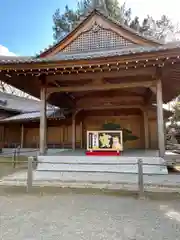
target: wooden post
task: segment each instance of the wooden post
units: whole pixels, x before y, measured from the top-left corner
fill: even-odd
[[[21,128],[21,144],[20,145],[22,149],[24,146],[24,125],[22,123]]]
[[[148,113],[145,109],[143,112],[144,124],[144,133],[145,145],[145,149],[149,149],[149,128],[148,117]]]
[[[143,172],[143,163],[142,159],[138,159],[138,179],[139,193],[139,197],[142,198],[144,197],[144,187]]]
[[[80,125],[80,147],[82,150],[83,146],[83,124],[81,120]]]
[[[75,116],[77,115],[74,114],[72,118],[72,149],[75,150],[76,148],[76,125]]]
[[[17,153],[16,148],[13,150],[12,159],[12,165],[14,169],[16,166],[16,157]]]
[[[33,183],[33,164],[34,158],[32,157],[28,157],[28,164],[27,179],[27,185],[26,190],[28,194],[30,191],[31,191]]]
[[[46,89],[43,85],[41,88],[40,97],[40,155],[44,155],[46,152],[46,144],[47,132],[47,128],[46,111]]]
[[[165,144],[164,127],[163,112],[163,108],[162,91],[162,84],[160,78],[157,82],[157,87],[156,91],[157,91],[156,95],[157,105],[157,119],[158,135],[158,139],[159,155],[160,157],[164,157],[165,153]]]

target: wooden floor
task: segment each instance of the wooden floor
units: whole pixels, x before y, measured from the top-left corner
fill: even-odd
[[[157,151],[159,150],[149,150],[141,149],[143,150],[135,149],[133,150],[126,150],[121,153],[121,156],[141,157],[158,157],[159,152]],[[48,149],[47,155],[60,155],[71,156],[85,156],[86,150],[84,149],[77,149],[73,151],[72,149]],[[180,156],[179,154],[176,154],[170,151],[166,151],[166,156],[168,157],[172,157],[170,156],[176,157]]]

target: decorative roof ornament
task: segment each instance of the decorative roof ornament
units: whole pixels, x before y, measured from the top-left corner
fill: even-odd
[[[100,30],[100,26],[95,22],[93,26],[92,27],[92,31],[94,32],[98,32]]]
[[[92,7],[94,11],[95,9],[103,11],[103,13],[107,14],[108,13],[107,10],[107,6],[105,2],[105,0],[92,0]]]

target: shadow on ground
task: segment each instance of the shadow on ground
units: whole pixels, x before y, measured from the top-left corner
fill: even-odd
[[[29,193],[26,192],[26,187],[20,186],[9,187],[1,186],[0,189],[0,196],[9,195],[7,196],[14,195],[30,195],[28,196],[37,195],[41,196],[50,195],[64,195],[68,194],[97,195],[103,195],[121,197],[130,197],[136,199],[140,199],[139,194],[135,191],[130,191],[120,190],[122,191],[114,190],[94,189],[82,189],[70,188],[50,187],[33,187]],[[173,200],[180,199],[180,193],[168,193],[160,192],[162,193],[145,192],[143,197],[141,197],[141,199],[161,200],[165,201],[166,200]]]

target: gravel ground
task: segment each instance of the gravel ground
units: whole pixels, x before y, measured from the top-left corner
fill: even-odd
[[[7,240],[57,240],[63,239],[68,240],[87,240],[91,239],[96,240],[151,240],[180,240],[180,207],[179,200],[164,201],[150,200],[138,200],[131,197],[127,197],[85,194],[65,193],[56,195],[48,194],[42,196],[38,195],[14,194],[8,196],[6,195],[1,196],[0,206],[1,216],[0,239]]]

